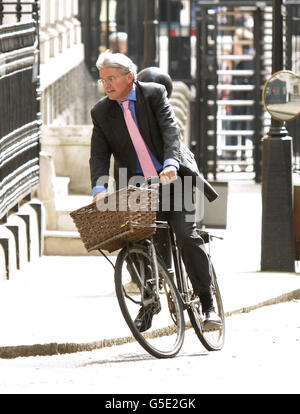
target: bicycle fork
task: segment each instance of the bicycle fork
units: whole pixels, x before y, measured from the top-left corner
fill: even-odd
[[[190,301],[188,292],[188,288],[186,278],[182,275],[184,275],[184,272],[178,246],[177,245],[174,234],[172,231],[168,233],[171,241],[172,251],[173,261],[175,270],[177,286],[182,302],[184,309],[187,309],[188,306]]]
[[[155,300],[159,300],[159,274],[157,260],[157,256],[155,247],[153,241],[150,245],[150,253],[153,260],[153,266],[155,285],[156,289],[155,290]]]

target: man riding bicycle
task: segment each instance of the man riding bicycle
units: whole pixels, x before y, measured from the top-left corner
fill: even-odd
[[[195,211],[186,210],[184,201],[185,189],[178,193],[172,184],[180,177],[184,186],[184,176],[199,177],[204,183],[204,190],[211,202],[217,195],[209,184],[201,177],[193,155],[181,141],[181,134],[172,108],[168,101],[165,87],[157,83],[137,81],[136,68],[132,61],[125,55],[107,51],[99,56],[97,63],[100,75],[100,80],[107,96],[101,99],[92,109],[93,131],[91,141],[91,148],[90,165],[94,202],[106,195],[107,191],[107,183],[103,183],[102,177],[108,177],[109,173],[111,154],[115,161],[115,169],[126,168],[128,180],[135,176],[147,178],[158,175],[163,186],[170,186],[170,197],[171,201],[169,211],[160,211],[175,231],[177,243],[181,250],[184,264],[194,289],[195,294],[199,296],[204,316],[204,326],[217,327],[222,323],[214,308],[211,287],[211,278],[208,259],[203,247],[203,241],[196,231],[195,220],[190,220],[191,214],[195,216]],[[142,307],[136,318],[135,323],[140,332],[145,331],[151,327],[152,318],[145,319],[149,310]],[[180,211],[173,207],[177,205],[182,205]],[[157,310],[153,309],[152,316]]]

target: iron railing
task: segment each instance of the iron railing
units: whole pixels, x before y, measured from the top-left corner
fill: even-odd
[[[38,20],[39,8],[39,0],[34,0],[25,2],[20,0],[14,1],[4,1],[0,0],[0,26],[3,25],[4,16],[14,16],[17,22],[21,22],[24,16],[30,16],[36,21]]]
[[[3,7],[9,5],[15,7],[14,13],[17,21],[13,24],[0,26],[0,219],[4,220],[10,209],[16,209],[19,203],[25,198],[30,196],[39,183],[40,122],[39,79],[38,17],[38,2],[31,3],[7,2],[0,1],[0,22],[2,22],[7,10]],[[22,7],[26,4],[32,6],[31,15],[34,19],[26,22],[22,22]],[[13,10],[6,13],[12,14]]]

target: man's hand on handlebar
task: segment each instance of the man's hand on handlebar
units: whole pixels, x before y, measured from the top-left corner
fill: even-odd
[[[165,185],[169,184],[177,179],[177,171],[176,167],[172,166],[167,166],[169,167],[164,168],[162,172],[161,172],[159,176],[161,181],[162,185]]]
[[[95,203],[99,200],[103,198],[107,195],[107,192],[101,192],[97,194],[96,195],[93,199],[93,203]]]

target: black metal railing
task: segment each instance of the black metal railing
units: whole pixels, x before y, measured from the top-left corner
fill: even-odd
[[[197,98],[192,102],[191,133],[191,145],[205,175],[209,174],[216,177],[217,172],[226,167],[253,171],[257,182],[261,181],[261,140],[269,120],[262,120],[264,113],[261,101],[261,91],[263,83],[270,74],[272,60],[270,39],[272,35],[272,0],[259,1],[255,0],[213,0],[187,0],[183,2],[176,0],[158,0],[156,14],[158,21],[158,36],[161,43],[162,37],[167,37],[167,45],[159,57],[160,67],[167,54],[168,71],[174,81],[180,80],[195,88],[198,93]],[[79,15],[82,25],[86,62],[89,69],[97,79],[98,75],[95,65],[100,51],[111,48],[110,35],[114,32],[125,32],[127,36],[127,53],[141,70],[143,66],[143,58],[146,50],[144,41],[145,27],[145,3],[138,0],[101,0],[86,0],[79,3]],[[231,36],[234,45],[234,29],[243,24],[232,16],[243,13],[252,15],[255,25],[249,30],[253,32],[252,70],[245,70],[247,79],[253,85],[234,84],[230,87],[236,97],[239,92],[252,95],[252,99],[244,99],[242,119],[238,119],[234,109],[239,110],[240,104],[233,102],[230,109],[228,104],[222,111],[222,105],[229,102],[217,102],[218,95],[226,95],[224,61],[228,60],[226,43]],[[300,75],[300,7],[299,0],[285,0],[284,4],[286,8],[285,49],[286,55],[284,59],[286,69],[291,69]],[[294,151],[294,169],[300,172],[300,118],[286,125],[293,139]],[[182,3],[188,4],[184,13],[185,19],[181,19]],[[202,21],[196,25],[196,17],[202,9]],[[204,13],[205,8],[215,11],[215,15]],[[212,127],[206,129],[208,117]],[[232,77],[237,81],[238,75],[233,73]],[[208,107],[207,102],[213,103]],[[189,17],[185,11],[189,10]]]
[[[149,2],[137,0],[101,0],[86,0],[79,3],[79,18],[81,22],[83,40],[85,47],[85,58],[87,66],[91,73],[98,78],[98,74],[95,65],[99,52],[109,48],[114,51],[123,49],[123,39],[121,34],[127,34],[127,54],[136,64],[139,70],[143,69],[147,62],[152,60],[150,56],[155,55],[157,46],[151,35],[146,37],[149,29],[153,35],[155,25],[159,39],[168,36],[168,43],[162,52],[164,56],[155,56],[161,61],[166,58],[172,80],[182,80],[189,84],[192,82],[191,75],[191,35],[195,30],[195,16],[193,12],[198,0],[160,0]],[[183,2],[190,13],[184,13],[184,19],[180,19],[183,8]]]
[[[15,16],[17,22],[21,22],[24,17],[30,15],[34,20],[38,20],[39,9],[39,5],[40,1],[36,0],[25,2],[18,0],[13,2],[11,1],[4,1],[0,0],[0,27],[3,23],[5,15],[10,16]]]
[[[37,18],[38,14],[37,3],[28,3],[35,7],[31,15],[36,19],[24,23],[19,14],[22,10],[20,2],[1,2],[0,22],[5,13],[4,5],[14,5],[18,23],[0,26],[0,220],[4,218],[10,209],[15,209],[22,200],[30,195],[39,183],[40,122],[39,81],[39,59]]]
[[[271,72],[268,56],[268,39],[265,35],[264,20],[270,8],[271,2],[266,0],[262,8],[258,6],[257,2],[249,0],[243,2],[243,8],[236,8],[238,2],[232,1],[217,1],[213,3],[204,0],[198,2],[196,34],[197,32],[196,54],[197,52],[196,72],[195,127],[193,131],[193,143],[196,157],[204,175],[208,177],[218,178],[218,173],[224,171],[250,172],[258,183],[261,179],[261,139],[264,134],[263,117],[264,113],[261,101],[261,92],[265,79],[266,74]]]

